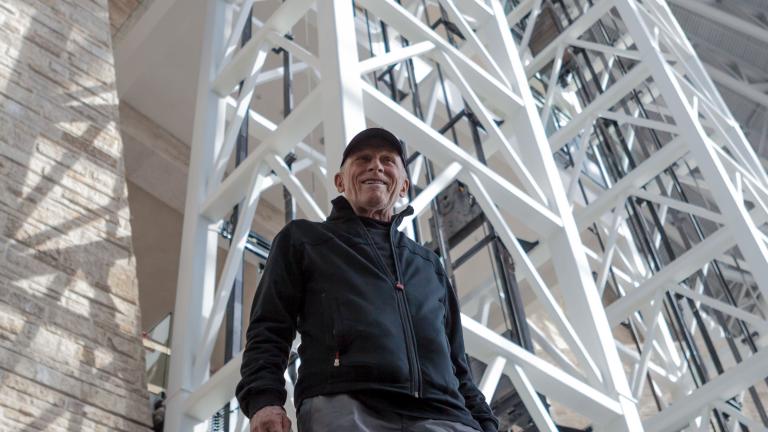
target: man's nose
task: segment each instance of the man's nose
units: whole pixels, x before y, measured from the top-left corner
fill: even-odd
[[[368,170],[370,171],[374,170],[376,171],[383,172],[384,165],[377,159],[372,159],[368,166]]]

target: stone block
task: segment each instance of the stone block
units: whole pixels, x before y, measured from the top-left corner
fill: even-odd
[[[0,3],[0,430],[93,431],[149,431],[150,418],[145,380],[135,264],[131,242],[130,212],[128,208],[117,99],[107,0],[80,2],[72,0],[11,0]]]

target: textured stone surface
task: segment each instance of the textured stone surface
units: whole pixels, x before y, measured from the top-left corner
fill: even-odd
[[[122,17],[110,18],[107,0],[9,0],[0,2],[0,430],[148,431],[149,411],[144,374],[144,354],[140,337],[141,325],[121,139],[118,130],[118,109],[110,31]],[[111,1],[126,9],[140,1]]]
[[[112,35],[114,35],[121,30],[122,27],[130,22],[134,14],[141,10],[146,0],[108,0],[111,31]]]

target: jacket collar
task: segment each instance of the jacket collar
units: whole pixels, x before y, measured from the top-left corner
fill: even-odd
[[[337,222],[350,219],[359,219],[359,216],[354,211],[351,205],[343,195],[340,195],[331,201],[333,207],[331,213],[326,220],[328,222]],[[414,213],[413,207],[409,205],[399,213],[393,215],[391,221],[393,226],[398,226],[401,220],[405,217]]]

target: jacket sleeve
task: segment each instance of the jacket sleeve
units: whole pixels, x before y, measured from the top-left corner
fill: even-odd
[[[296,333],[297,318],[302,296],[301,255],[299,249],[293,245],[290,223],[278,233],[272,244],[265,268],[257,288],[252,306],[241,367],[241,379],[236,388],[236,395],[241,409],[249,420],[260,408],[273,405],[282,407],[286,401],[287,395],[284,376],[292,342]]]
[[[483,395],[473,381],[464,346],[463,333],[460,318],[460,312],[457,297],[446,275],[442,273],[442,278],[447,291],[446,296],[446,330],[450,344],[452,362],[455,369],[455,374],[459,382],[459,389],[465,400],[465,405],[473,417],[480,425],[484,432],[497,431],[499,424]]]

